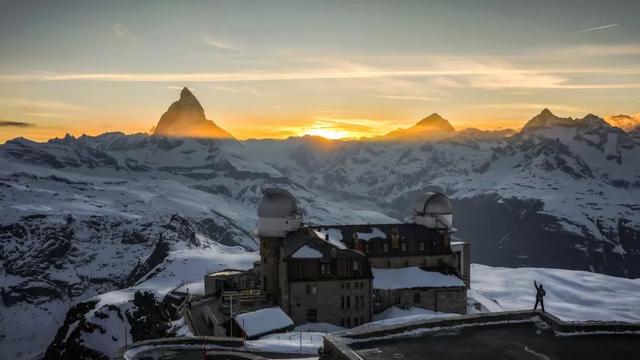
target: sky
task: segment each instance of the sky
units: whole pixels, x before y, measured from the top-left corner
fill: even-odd
[[[191,89],[201,102],[208,118],[239,138],[281,138],[306,134],[325,134],[331,137],[355,137],[381,134],[411,125],[435,111],[450,121],[458,129],[470,127],[485,129],[518,128],[546,106],[559,116],[634,114],[640,113],[640,1],[513,1],[374,1],[73,1],[0,1],[0,143],[19,136],[41,141],[54,137],[120,131],[131,133],[149,131],[185,85]]]

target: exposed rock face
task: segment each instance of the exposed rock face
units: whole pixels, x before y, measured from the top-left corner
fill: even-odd
[[[448,120],[445,119],[436,113],[433,113],[420,121],[413,126],[405,129],[399,129],[391,132],[381,137],[382,140],[405,141],[418,141],[442,139],[455,134],[455,130]]]
[[[541,113],[531,119],[527,123],[523,128],[523,132],[524,131],[536,128],[546,127],[561,126],[576,126],[579,124],[571,118],[562,118],[557,116],[552,113],[549,109],[545,108]]]
[[[155,129],[153,135],[160,136],[175,137],[206,138],[233,139],[233,136],[210,120],[206,119],[203,107],[189,89],[185,87],[181,92],[180,99],[172,104],[162,116]]]

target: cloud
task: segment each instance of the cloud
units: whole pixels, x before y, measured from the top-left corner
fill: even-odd
[[[619,26],[619,24],[609,24],[611,25],[606,25],[602,26],[589,28],[577,31],[577,32],[581,33],[582,32],[588,32],[605,29]]]
[[[112,33],[114,37],[116,39],[128,42],[134,42],[138,39],[137,38],[125,25],[118,23],[112,25]]]
[[[10,108],[12,107],[21,110],[26,115],[34,117],[74,117],[86,114],[89,110],[88,108],[81,106],[64,102],[45,100],[23,98],[5,97],[0,97],[0,106]]]
[[[546,48],[536,49],[528,54],[530,55],[545,58],[562,56],[566,57],[573,58],[577,56],[614,56],[635,55],[640,54],[640,44],[636,43],[623,43],[621,44],[587,44],[554,48]]]
[[[565,89],[611,89],[638,88],[638,83],[628,80],[630,82],[594,83],[575,83],[570,75],[640,75],[640,68],[598,67],[541,68],[517,66],[499,59],[472,60],[457,58],[437,58],[431,63],[413,68],[360,65],[349,64],[321,67],[311,67],[287,68],[279,70],[266,70],[190,73],[30,73],[0,75],[0,82],[51,81],[86,81],[191,83],[198,82],[221,83],[275,81],[328,80],[332,79],[381,81],[395,83],[397,88],[386,90],[393,96],[403,96],[394,94],[412,94],[407,96],[422,96],[417,86],[425,84],[411,83],[420,78],[427,78],[434,83],[426,88],[433,91],[450,87],[469,87],[499,89],[532,88]],[[260,95],[259,91],[247,86],[213,85],[215,90]],[[631,48],[616,50],[630,52]],[[426,101],[431,96],[424,96]]]
[[[253,87],[247,86],[234,87],[228,86],[212,85],[208,85],[207,87],[214,90],[219,91],[227,92],[237,94],[248,94],[256,96],[261,96],[264,94]]]
[[[205,35],[203,41],[209,45],[215,48],[223,50],[241,50],[243,47],[238,44],[214,35]]]
[[[13,127],[24,128],[31,127],[35,126],[35,124],[26,122],[14,121],[9,121],[1,119],[0,120],[0,127]]]
[[[553,110],[568,112],[579,112],[584,111],[580,108],[576,107],[567,105],[542,103],[497,103],[493,104],[486,104],[478,105],[477,108],[496,109],[518,109],[537,110],[541,110],[545,108],[549,108]]]
[[[431,97],[422,96],[408,95],[374,95],[374,97],[387,99],[398,100],[410,100],[429,101],[441,101],[442,99]]]

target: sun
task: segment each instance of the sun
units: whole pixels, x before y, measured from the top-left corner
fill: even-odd
[[[318,136],[333,140],[340,139],[347,137],[349,134],[345,131],[335,129],[323,128],[316,128],[305,131],[303,135],[307,135]]]

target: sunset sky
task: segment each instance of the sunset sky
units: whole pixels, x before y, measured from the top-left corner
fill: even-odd
[[[76,135],[118,131],[129,133],[149,131],[184,86],[191,88],[206,110],[207,117],[239,138],[283,137],[313,133],[352,137],[380,134],[412,124],[436,111],[459,129],[469,127],[491,129],[520,126],[546,106],[561,116],[637,114],[640,110],[640,1],[317,1],[0,1],[0,143],[19,135],[39,141],[69,133]]]

